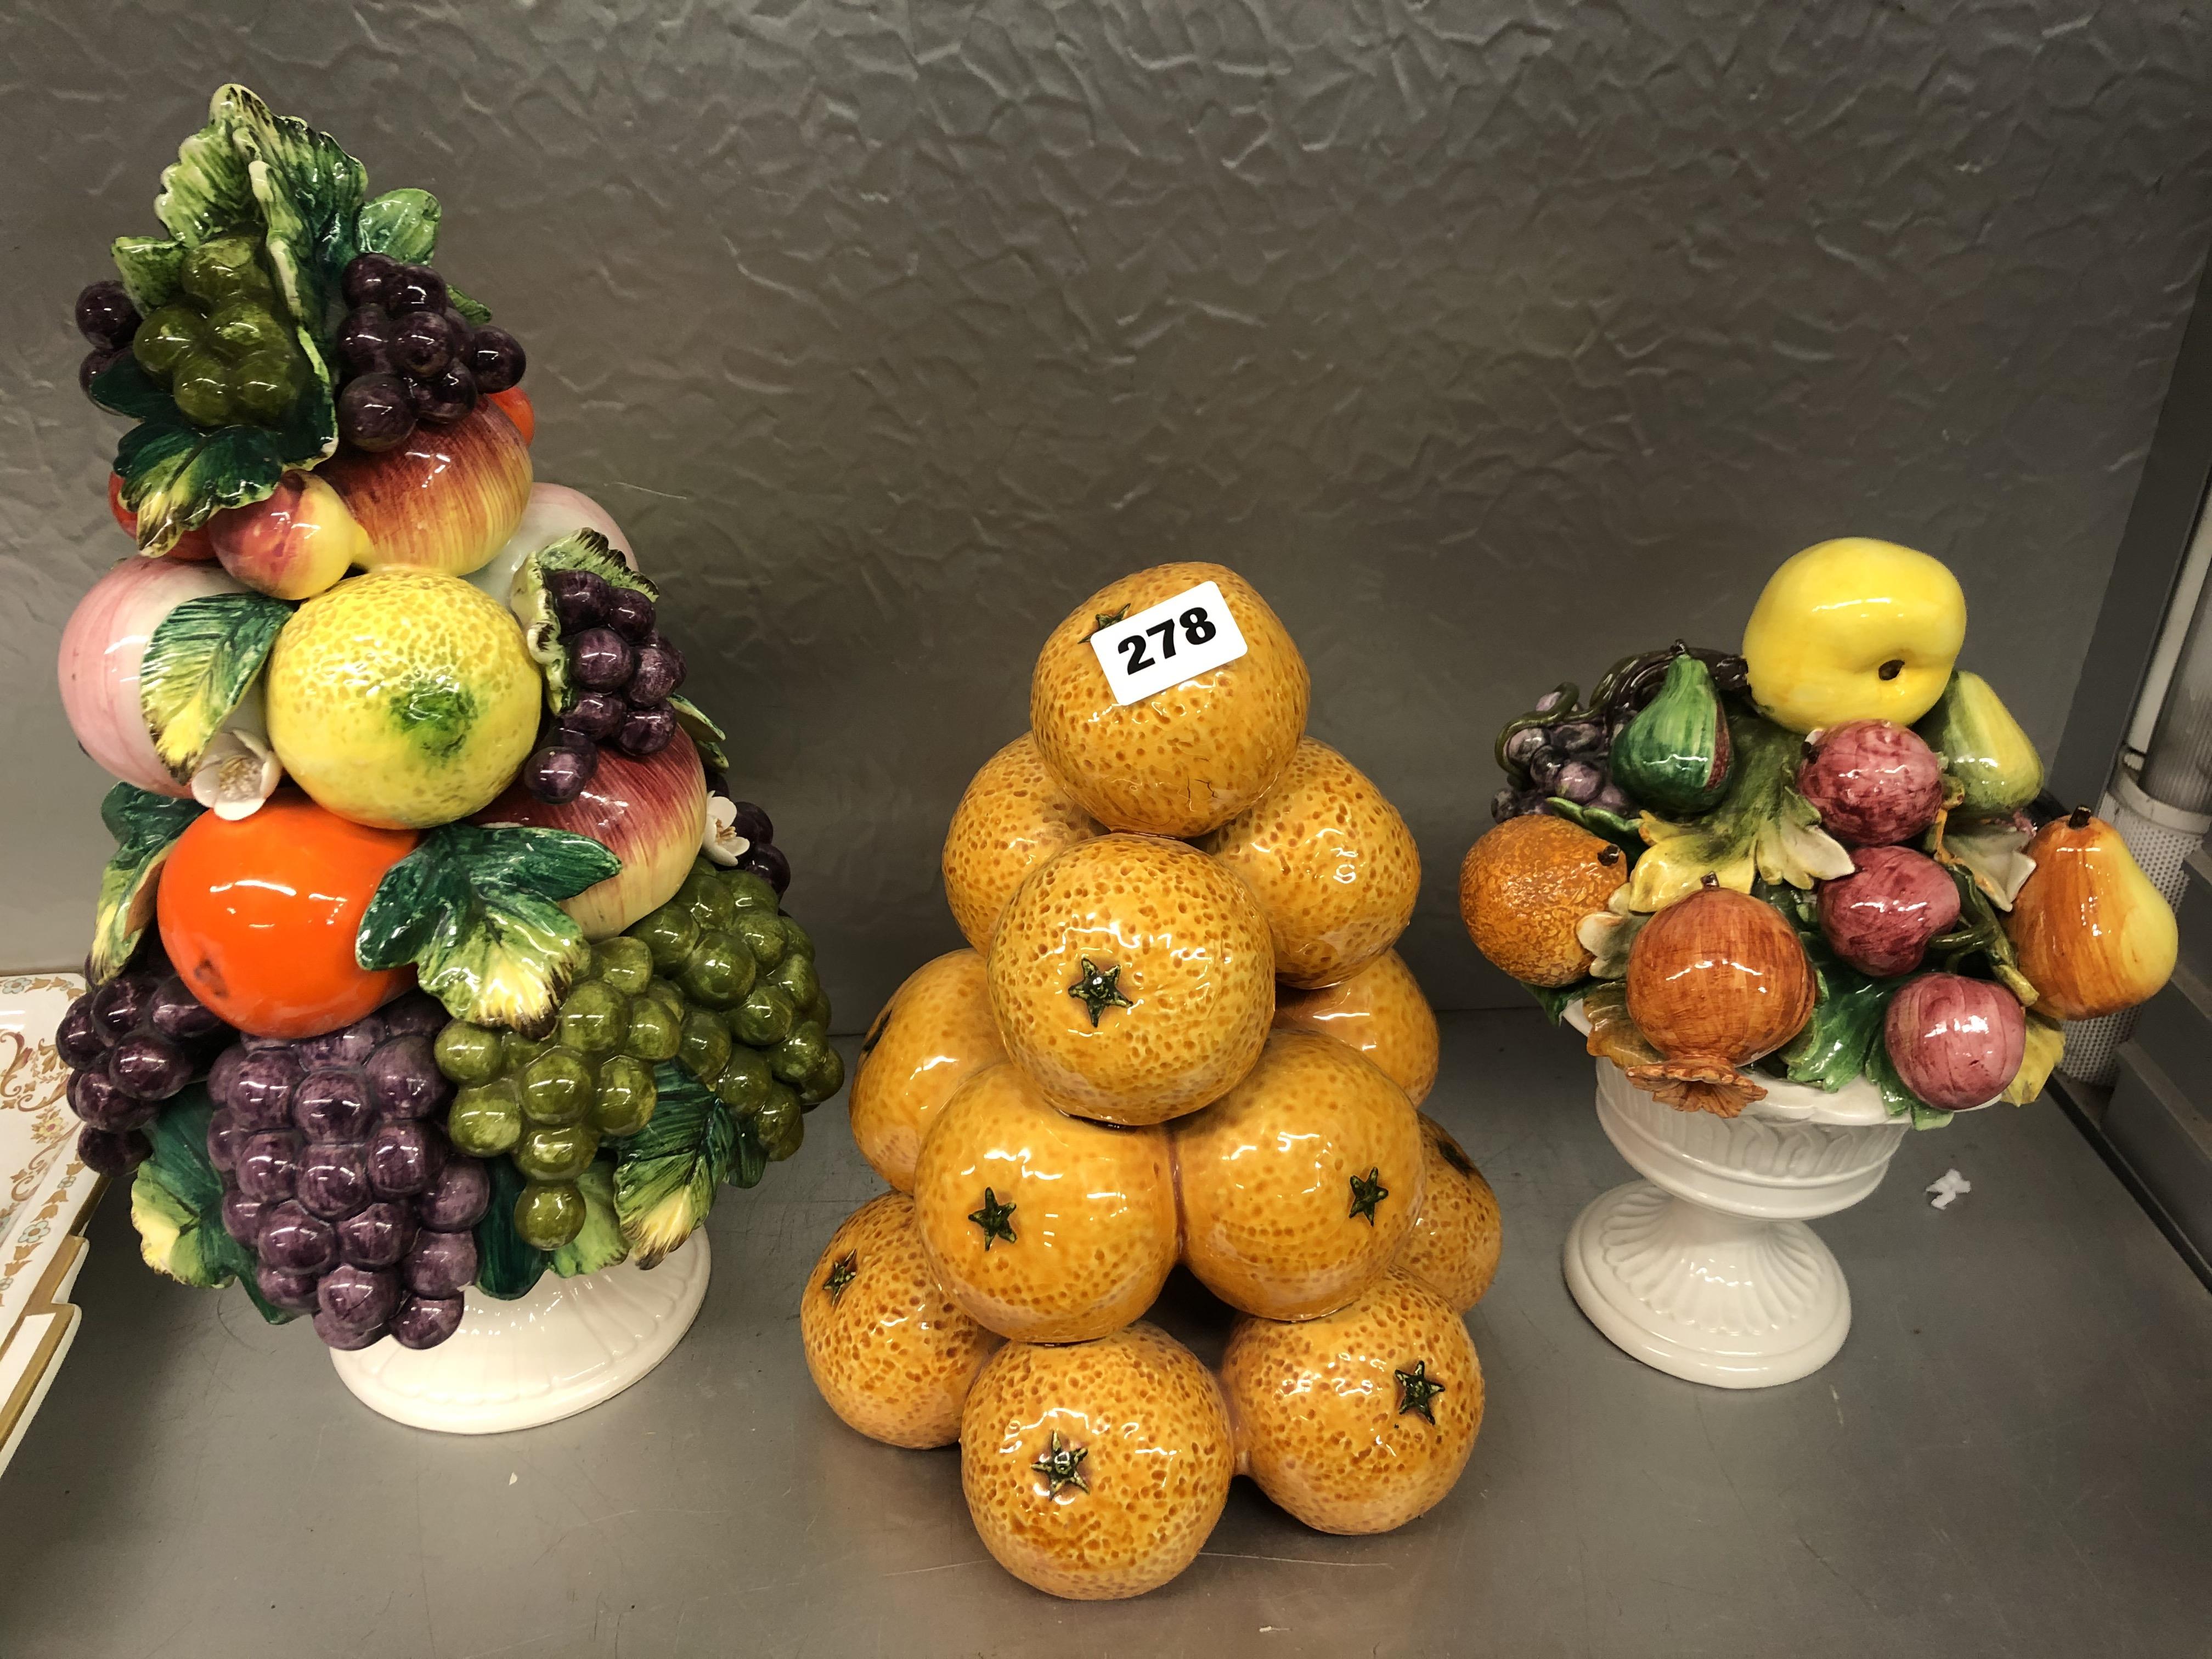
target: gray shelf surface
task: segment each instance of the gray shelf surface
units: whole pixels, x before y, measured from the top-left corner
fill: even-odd
[[[1991,1110],[1906,1140],[1883,1188],[1858,1208],[1817,1224],[1850,1278],[1856,1323],[1840,1357],[1809,1380],[1758,1393],[1721,1392],[1662,1376],[1617,1352],[1579,1316],[1560,1280],[1559,1246],[1580,1206],[1629,1175],[1594,1122],[1589,1060],[1533,1012],[1447,1017],[1444,1073],[1428,1108],[1461,1139],[1498,1190],[1508,1230],[1504,1268],[1470,1323],[1488,1378],[1488,1416],[1465,1480],[1434,1512],[1391,1536],[1340,1540],[1306,1531],[1240,1480],[1202,1557],[1172,1585],[1131,1603],[1064,1604],[1027,1589],[985,1556],[961,1504],[956,1453],[894,1451],[847,1431],[814,1395],[798,1343],[799,1291],[837,1220],[878,1190],[832,1103],[816,1115],[803,1155],[714,1212],[714,1281],[697,1325],[668,1362],[623,1397],[562,1424],[502,1437],[450,1438],[392,1425],[353,1402],[307,1330],[264,1328],[241,1292],[188,1291],[142,1267],[119,1194],[103,1204],[76,1297],[86,1316],[73,1353],[1,1486],[0,1652],[31,1659],[379,1656],[380,1659],[683,1659],[685,1656],[1325,1655],[2169,1655],[2205,1652],[2212,1609],[2212,1299],[2054,1105]],[[1179,1276],[1162,1318],[1212,1357],[1226,1324]],[[1954,1165],[1974,1191],[1939,1213],[1921,1188]]]

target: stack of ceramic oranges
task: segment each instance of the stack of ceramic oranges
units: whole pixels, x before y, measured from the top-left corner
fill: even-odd
[[[828,1403],[854,1429],[901,1447],[961,1444],[963,1488],[980,1535],[1008,1571],[1052,1594],[1088,1599],[1138,1595],[1174,1577],[1201,1548],[1239,1472],[1308,1525],[1340,1534],[1385,1531],[1428,1510],[1466,1464],[1483,1414],[1483,1378],[1462,1316],[1486,1290],[1499,1254],[1498,1214],[1488,1185],[1450,1137],[1417,1110],[1437,1070],[1436,1021],[1394,944],[1412,915],[1420,874],[1414,841],[1395,810],[1342,755],[1305,735],[1310,676],[1283,624],[1249,583],[1220,566],[1174,563],[1131,575],[1086,599],[1050,635],[1034,670],[1030,731],[985,763],[954,813],[942,863],[950,906],[969,945],[916,970],[873,1023],[850,1097],[859,1149],[892,1188],[837,1229],[804,1291],[802,1328],[811,1373]],[[1235,622],[1243,653],[1164,690],[1121,702],[1093,635],[1159,608],[1170,619],[1208,582]],[[1238,1315],[1218,1373],[1144,1317],[1178,1262]]]

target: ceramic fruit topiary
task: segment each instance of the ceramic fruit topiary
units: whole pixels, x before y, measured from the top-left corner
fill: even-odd
[[[960,801],[944,851],[947,897],[973,949],[928,963],[902,986],[870,1030],[853,1090],[852,1129],[872,1167],[913,1197],[874,1200],[832,1237],[803,1297],[801,1331],[823,1398],[849,1425],[895,1444],[936,1443],[967,1389],[959,1433],[969,1516],[995,1559],[1031,1584],[1073,1599],[1136,1595],[1189,1564],[1218,1517],[1233,1468],[1265,1469],[1292,1510],[1320,1525],[1373,1530],[1439,1501],[1462,1468],[1480,1418],[1480,1374],[1459,1316],[1487,1290],[1502,1243],[1494,1195],[1452,1139],[1414,1110],[1437,1077],[1437,1024],[1394,943],[1409,915],[1419,865],[1403,823],[1374,785],[1334,750],[1302,738],[1307,683],[1295,648],[1256,592],[1219,566],[1168,566],[1115,582],[1052,635],[1036,672],[1035,732],[991,757]],[[1264,1386],[1306,1387],[1334,1364],[1349,1378],[1420,1364],[1401,1349],[1409,1307],[1443,1382],[1415,1389],[1429,1419],[1375,1437],[1397,1462],[1339,1439],[1339,1467],[1315,1473],[1312,1498],[1292,1474],[1311,1455],[1296,1412],[1277,1412],[1232,1448],[1221,1386],[1190,1353],[1141,1320],[1177,1261],[1242,1310],[1255,1354],[1279,1332]],[[1323,1364],[1313,1343],[1341,1328],[1337,1360]],[[976,1372],[980,1340],[1011,1339]],[[1339,1325],[1371,1299],[1380,1314]]]
[[[652,1267],[684,1246],[726,1181],[749,1186],[800,1145],[803,1114],[842,1084],[811,940],[780,903],[789,872],[765,813],[728,795],[721,732],[680,694],[686,666],[622,532],[595,503],[532,478],[523,347],[433,265],[441,210],[419,189],[368,194],[364,168],[331,138],[228,86],[163,177],[155,210],[165,234],[115,242],[118,276],[79,297],[91,399],[135,423],[117,449],[111,502],[137,547],[77,607],[58,665],[64,705],[88,753],[120,778],[102,808],[118,848],[100,887],[87,994],[62,1033],[87,1161],[131,1188],[148,1261],[189,1284],[243,1283],[266,1318],[309,1317],[364,1399],[430,1427],[505,1427],[578,1408],[640,1373],[681,1331],[704,1289],[703,1250],[689,1252],[667,1297],[605,1278],[600,1305],[641,1310],[660,1338],[554,1362],[532,1401],[531,1333],[590,1324],[550,1282]],[[515,1358],[504,1382],[393,1358],[470,1335]]]

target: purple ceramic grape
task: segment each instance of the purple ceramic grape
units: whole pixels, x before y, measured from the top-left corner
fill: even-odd
[[[362,252],[347,264],[342,275],[342,288],[345,303],[353,307],[382,307],[386,303],[389,289],[400,269],[399,262],[380,252]]]
[[[604,623],[632,644],[643,644],[654,634],[657,618],[655,605],[646,594],[632,587],[611,586],[604,611]]]
[[[446,1143],[442,1130],[415,1121],[388,1121],[380,1124],[367,1145],[370,1184],[377,1195],[387,1198],[410,1197],[426,1190],[441,1171],[445,1160]]]
[[[1637,811],[1634,802],[1617,783],[1608,781],[1589,805],[1622,816],[1633,816]]]
[[[237,1127],[232,1112],[227,1108],[218,1107],[210,1115],[206,1134],[206,1152],[211,1165],[220,1171],[229,1172],[234,1168],[239,1142],[243,1139],[243,1132]]]
[[[317,1300],[321,1311],[338,1330],[354,1334],[382,1328],[396,1310],[399,1294],[398,1274],[389,1269],[368,1269],[342,1264],[327,1272],[317,1287]]]
[[[339,1030],[294,1042],[291,1051],[303,1070],[310,1071],[325,1066],[358,1066],[387,1036],[385,1023],[379,1014],[372,1013]]]
[[[419,1035],[434,1037],[452,1018],[441,1003],[431,994],[419,989],[409,992],[378,1010],[390,1038]]]
[[[141,1030],[124,1037],[107,1051],[105,1065],[106,1074],[122,1091],[141,1101],[157,1103],[175,1095],[190,1081],[195,1068],[191,1056],[177,1043],[151,1030]]]
[[[295,1194],[301,1139],[289,1130],[264,1130],[246,1134],[239,1143],[234,1170],[239,1186],[248,1196],[273,1202],[291,1199]]]
[[[1603,722],[1595,720],[1578,720],[1564,723],[1551,729],[1551,745],[1569,757],[1586,756],[1604,751],[1608,746],[1607,732]]]
[[[775,840],[774,826],[769,814],[757,804],[747,801],[733,801],[733,829],[755,846],[771,845]]]
[[[234,1043],[223,1048],[214,1060],[205,1085],[209,1097],[218,1106],[228,1106],[233,1083],[239,1071],[246,1063],[250,1052],[242,1044]]]
[[[1528,768],[1531,784],[1536,790],[1547,794],[1553,792],[1556,780],[1560,770],[1566,764],[1565,757],[1554,750],[1548,747],[1539,750],[1530,761]]]
[[[438,273],[426,264],[400,264],[387,283],[382,303],[396,315],[417,309],[441,313],[449,301],[447,287]]]
[[[78,376],[81,390],[89,398],[91,386],[99,376],[130,354],[128,348],[112,349],[94,349],[80,360]]]
[[[625,753],[640,760],[658,753],[674,738],[678,725],[674,713],[664,704],[657,707],[634,709],[616,733],[615,744]]]
[[[1500,788],[1494,795],[1492,803],[1492,816],[1494,822],[1502,823],[1519,813],[1519,793],[1510,786]]]
[[[1569,761],[1560,767],[1553,782],[1552,793],[1580,805],[1586,805],[1593,801],[1605,786],[1605,775],[1595,767],[1584,761],[1577,759]]]
[[[340,1261],[354,1267],[367,1268],[391,1268],[404,1257],[418,1236],[416,1223],[404,1204],[385,1201],[374,1203],[337,1224]]]
[[[75,322],[82,336],[94,347],[111,352],[129,344],[143,319],[121,283],[110,279],[90,283],[79,294],[75,308]]]
[[[596,757],[585,749],[556,742],[533,751],[525,761],[520,778],[529,794],[548,804],[562,805],[578,799],[596,769]]]
[[[349,375],[388,374],[393,372],[392,319],[380,307],[365,305],[349,313],[339,327],[337,343],[338,357]]]
[[[137,1129],[159,1115],[159,1103],[142,1100],[122,1091],[103,1069],[73,1073],[66,1092],[70,1106],[82,1122],[94,1128],[117,1133]]]
[[[645,708],[660,705],[681,685],[684,675],[680,660],[665,647],[648,642],[639,648],[632,677],[623,695],[633,708]]]
[[[473,1234],[467,1231],[424,1231],[418,1234],[399,1271],[405,1285],[416,1295],[440,1297],[456,1295],[477,1276],[478,1255]]]
[[[222,1219],[226,1232],[234,1240],[251,1248],[256,1247],[262,1225],[273,1207],[260,1201],[248,1198],[234,1187],[225,1192],[222,1204]]]
[[[564,636],[572,635],[600,623],[611,587],[605,579],[592,572],[581,570],[558,570],[548,573],[543,580],[560,630]]]
[[[404,382],[410,403],[418,419],[437,425],[451,425],[465,417],[477,406],[479,392],[472,373],[463,364],[451,363],[434,376],[425,380],[409,380]]]
[[[376,1326],[358,1331],[349,1329],[319,1308],[311,1322],[315,1333],[329,1348],[342,1352],[360,1350],[372,1346],[386,1334],[385,1327]]]
[[[466,358],[483,390],[488,393],[506,391],[520,382],[526,369],[526,355],[520,342],[507,331],[489,324],[473,330]]]
[[[635,665],[635,653],[629,643],[611,628],[597,625],[584,630],[570,641],[569,657],[572,676],[581,688],[592,690],[614,690],[628,682]]]
[[[151,1146],[143,1133],[135,1130],[112,1132],[88,1127],[80,1132],[76,1144],[77,1157],[88,1168],[106,1177],[118,1180],[130,1174],[151,1156]]]
[[[296,1200],[288,1200],[269,1206],[262,1218],[257,1247],[259,1260],[265,1265],[288,1272],[311,1274],[323,1273],[338,1261],[337,1234],[329,1223],[310,1214]]]
[[[163,979],[155,988],[148,1017],[151,1027],[163,1036],[182,1042],[200,1042],[224,1033],[229,1029],[221,1017],[196,1000],[180,977],[172,975]]]
[[[787,890],[791,878],[791,870],[787,860],[780,849],[771,844],[757,844],[739,857],[737,866],[768,880],[780,897]]]
[[[337,426],[343,438],[356,447],[373,453],[392,449],[405,441],[414,430],[417,420],[408,394],[408,383],[397,374],[379,373],[360,375],[346,383],[337,399]]]
[[[465,1308],[465,1299],[458,1295],[447,1297],[406,1297],[403,1301],[390,1326],[389,1334],[402,1346],[412,1349],[427,1349],[444,1342],[458,1329]]]
[[[302,1068],[289,1050],[280,1048],[258,1049],[248,1054],[231,1076],[226,1097],[241,1127],[252,1129],[280,1127],[289,1121],[292,1093],[301,1079]]]
[[[388,343],[392,362],[401,373],[418,380],[427,380],[441,374],[453,360],[459,342],[451,325],[441,313],[420,310],[404,313],[392,320]]]
[[[355,1214],[372,1201],[367,1151],[361,1142],[310,1142],[301,1154],[295,1181],[295,1194],[301,1206],[311,1213],[333,1222]]]
[[[488,1210],[490,1198],[490,1183],[488,1168],[482,1160],[456,1153],[450,1156],[435,1182],[416,1200],[416,1217],[423,1227],[438,1231],[459,1231],[473,1227]]]
[[[1525,726],[1517,730],[1506,738],[1504,750],[1504,757],[1509,764],[1525,766],[1538,750],[1547,745],[1547,734],[1545,728],[1539,726]]]
[[[369,1098],[380,1112],[394,1118],[423,1118],[440,1111],[450,1099],[454,1089],[436,1066],[432,1039],[422,1035],[388,1040],[370,1056],[363,1067]]]
[[[591,691],[580,696],[575,704],[561,716],[562,727],[596,742],[611,738],[629,714],[629,705],[623,695],[605,691]]]
[[[92,1015],[110,1042],[120,1038],[139,1025],[151,1001],[156,981],[149,975],[134,973],[123,975],[92,994]]]
[[[360,1072],[350,1069],[324,1068],[311,1073],[301,1081],[291,1095],[290,1121],[312,1140],[352,1141],[364,1139],[374,1124],[376,1115],[366,1079]]]
[[[316,1307],[316,1274],[310,1273],[296,1273],[263,1265],[256,1269],[256,1285],[264,1299],[282,1310],[295,1313],[309,1313]]]
[[[57,1029],[55,1040],[57,1051],[65,1066],[81,1071],[99,1063],[111,1039],[94,1016],[90,993],[71,1001]]]

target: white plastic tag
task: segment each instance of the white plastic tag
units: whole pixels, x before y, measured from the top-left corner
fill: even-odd
[[[1089,638],[1118,705],[1129,705],[1240,658],[1247,653],[1247,645],[1215,582],[1208,580],[1138,613],[1097,629]]]

